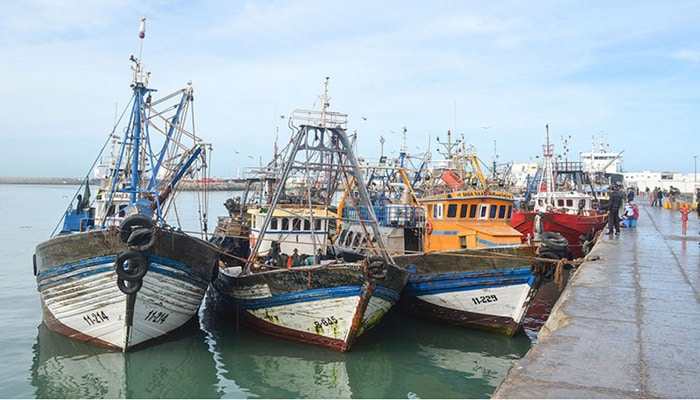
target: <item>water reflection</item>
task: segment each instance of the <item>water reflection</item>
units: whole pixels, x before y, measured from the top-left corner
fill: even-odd
[[[530,347],[530,340],[523,332],[512,338],[420,320],[391,311],[375,330],[365,335],[353,346],[353,350],[344,354],[325,349],[289,342],[253,332],[217,316],[209,302],[207,311],[202,314],[202,327],[212,338],[213,352],[221,363],[224,379],[234,382],[251,397],[278,398],[488,398],[502,381],[513,362],[523,356]]]
[[[279,339],[236,326],[230,319],[221,317],[208,297],[200,316],[200,322],[162,342],[125,354],[69,339],[48,330],[43,324],[39,325],[31,374],[31,382],[37,398],[375,398],[489,398],[505,376],[511,365],[529,350],[531,343],[526,333],[517,334],[514,338],[421,320],[391,311],[377,328],[362,336],[350,352],[345,354]]]
[[[184,398],[221,397],[222,393],[217,390],[214,361],[206,348],[202,333],[191,329],[176,334],[169,339],[132,352],[124,353],[73,340],[51,331],[42,323],[38,328],[37,341],[33,348],[34,353],[31,377],[31,383],[35,388],[35,398]]]
[[[379,338],[372,343],[366,343],[370,349],[379,347],[378,342],[382,343],[382,350],[391,355],[392,382],[383,393],[357,393],[364,397],[389,397],[452,398],[489,398],[505,377],[510,366],[530,349],[530,339],[522,332],[511,338],[500,335],[420,320],[396,313],[385,321],[388,329],[376,332]],[[362,370],[363,359],[359,358],[357,369]],[[373,378],[381,381],[381,375]]]

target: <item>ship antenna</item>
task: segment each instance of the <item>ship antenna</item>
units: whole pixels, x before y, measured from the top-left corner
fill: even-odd
[[[140,41],[139,50],[139,60],[141,59],[143,43],[143,39],[145,38],[145,26],[146,18],[144,15],[141,20],[139,28],[139,37]]]
[[[330,98],[328,95],[328,89],[329,77],[325,77],[324,88],[324,93],[320,98],[322,105],[321,125],[324,129],[326,126],[326,110],[330,105]]]
[[[552,157],[553,149],[552,145],[550,144],[549,133],[549,128],[547,123],[546,128],[546,145],[543,145],[543,152],[544,157]]]
[[[139,49],[138,58],[136,58],[132,55],[130,60],[136,64],[133,68],[134,72],[132,87],[138,84],[148,85],[147,79],[149,74],[143,72],[141,60],[143,44],[145,36],[145,28],[146,18],[144,15],[141,19],[139,30]]]

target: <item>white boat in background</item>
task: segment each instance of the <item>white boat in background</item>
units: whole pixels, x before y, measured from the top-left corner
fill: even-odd
[[[534,205],[532,209],[519,209],[514,212],[512,218],[512,224],[514,228],[521,232],[525,240],[540,240],[545,232],[561,234],[565,239],[565,244],[561,244],[562,249],[568,247],[569,254],[565,254],[566,258],[572,259],[585,256],[596,235],[607,224],[608,212],[598,210],[596,195],[586,191],[584,187],[594,188],[581,162],[554,162],[553,146],[550,142],[548,125],[546,131],[546,143],[543,147],[542,181],[538,183],[537,192],[533,195]]]
[[[193,86],[188,83],[186,87],[160,99],[152,99],[155,89],[148,87],[149,72],[145,72],[140,56],[132,58],[132,107],[124,112],[127,120],[123,135],[94,197],[87,177],[63,217],[61,231],[36,247],[34,258],[34,272],[40,297],[44,323],[50,329],[74,339],[125,351],[175,331],[196,316],[208,286],[216,271],[218,256],[216,249],[203,239],[190,236],[168,223],[166,218],[173,207],[179,183],[183,177],[205,172],[207,144],[195,135],[192,118]],[[145,33],[145,17],[141,23],[140,38],[142,43]]]

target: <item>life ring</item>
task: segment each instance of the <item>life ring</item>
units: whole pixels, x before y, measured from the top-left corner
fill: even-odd
[[[150,229],[153,225],[153,221],[148,216],[141,214],[135,214],[129,216],[123,220],[120,226],[120,238],[123,243],[127,243],[130,236],[134,228],[148,228]]]
[[[433,226],[431,222],[429,221],[427,221],[426,224],[426,233],[429,235],[431,235],[433,231]]]
[[[123,280],[133,282],[140,281],[144,277],[148,270],[148,261],[144,255],[135,251],[131,251],[120,254],[115,261],[115,271],[120,280]],[[128,268],[124,268],[124,263],[129,260]]]

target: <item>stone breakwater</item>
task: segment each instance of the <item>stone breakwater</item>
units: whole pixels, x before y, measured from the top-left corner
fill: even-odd
[[[0,177],[0,184],[17,184],[56,185],[80,185],[84,180],[80,178],[50,177]],[[236,191],[245,189],[245,182],[220,181],[208,182],[204,184],[200,182],[182,181],[179,186],[180,190],[200,190],[205,189],[211,191],[223,191],[227,190]],[[98,183],[91,181],[91,186]]]
[[[0,177],[0,184],[30,184],[49,185],[62,184],[73,185],[77,185],[81,183],[83,179],[75,178],[47,177]]]

